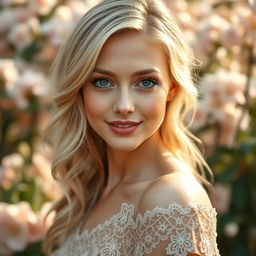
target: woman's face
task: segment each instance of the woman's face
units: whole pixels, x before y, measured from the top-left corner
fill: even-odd
[[[83,95],[87,119],[90,125],[95,131],[106,143],[111,149],[122,151],[130,151],[135,149],[147,140],[157,137],[158,130],[162,123],[165,116],[166,108],[166,104],[172,95],[172,83],[169,70],[163,48],[158,44],[151,41],[145,38],[142,33],[134,31],[126,31],[112,35],[107,41],[101,51],[94,70],[91,76],[83,89]]]

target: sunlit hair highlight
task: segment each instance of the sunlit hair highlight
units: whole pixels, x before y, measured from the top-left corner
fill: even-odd
[[[98,198],[107,180],[107,161],[105,149],[105,144],[99,137],[88,125],[86,118],[83,99],[81,91],[83,86],[89,78],[95,66],[99,54],[103,46],[109,37],[118,31],[135,30],[145,34],[147,38],[162,43],[165,50],[168,63],[170,67],[170,74],[176,87],[176,93],[172,100],[168,102],[166,115],[160,131],[161,136],[166,146],[175,157],[186,163],[191,170],[203,184],[208,184],[203,171],[208,168],[200,152],[195,145],[195,141],[198,141],[188,130],[184,120],[187,113],[193,109],[197,100],[197,90],[193,83],[191,72],[193,61],[193,55],[186,43],[173,15],[161,0],[106,0],[89,10],[82,18],[60,50],[53,64],[51,71],[52,85],[54,89],[53,98],[55,107],[52,118],[46,131],[46,140],[52,144],[53,150],[52,174],[64,191],[64,196],[52,207],[57,213],[53,224],[48,231],[44,243],[44,250],[49,255],[55,246],[61,244],[78,222],[87,214]]]

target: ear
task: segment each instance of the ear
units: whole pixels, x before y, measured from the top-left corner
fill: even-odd
[[[177,83],[173,82],[171,85],[171,89],[170,87],[167,98],[167,102],[171,101],[174,97],[177,91],[178,86]]]

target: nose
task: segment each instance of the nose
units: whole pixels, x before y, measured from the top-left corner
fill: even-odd
[[[130,113],[134,112],[135,108],[134,105],[133,98],[130,91],[129,92],[129,88],[120,88],[120,90],[116,97],[113,107],[114,112],[115,112],[122,115],[126,115]]]

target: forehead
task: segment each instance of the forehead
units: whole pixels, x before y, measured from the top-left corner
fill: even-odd
[[[167,59],[163,45],[148,38],[141,32],[129,30],[130,31],[124,31],[118,32],[112,35],[106,42],[101,50],[97,61],[96,66],[103,66],[108,69],[112,67],[128,66],[133,65],[134,69],[138,68],[142,68],[145,66],[153,67],[153,66],[157,67],[163,71],[169,72],[168,64]]]

